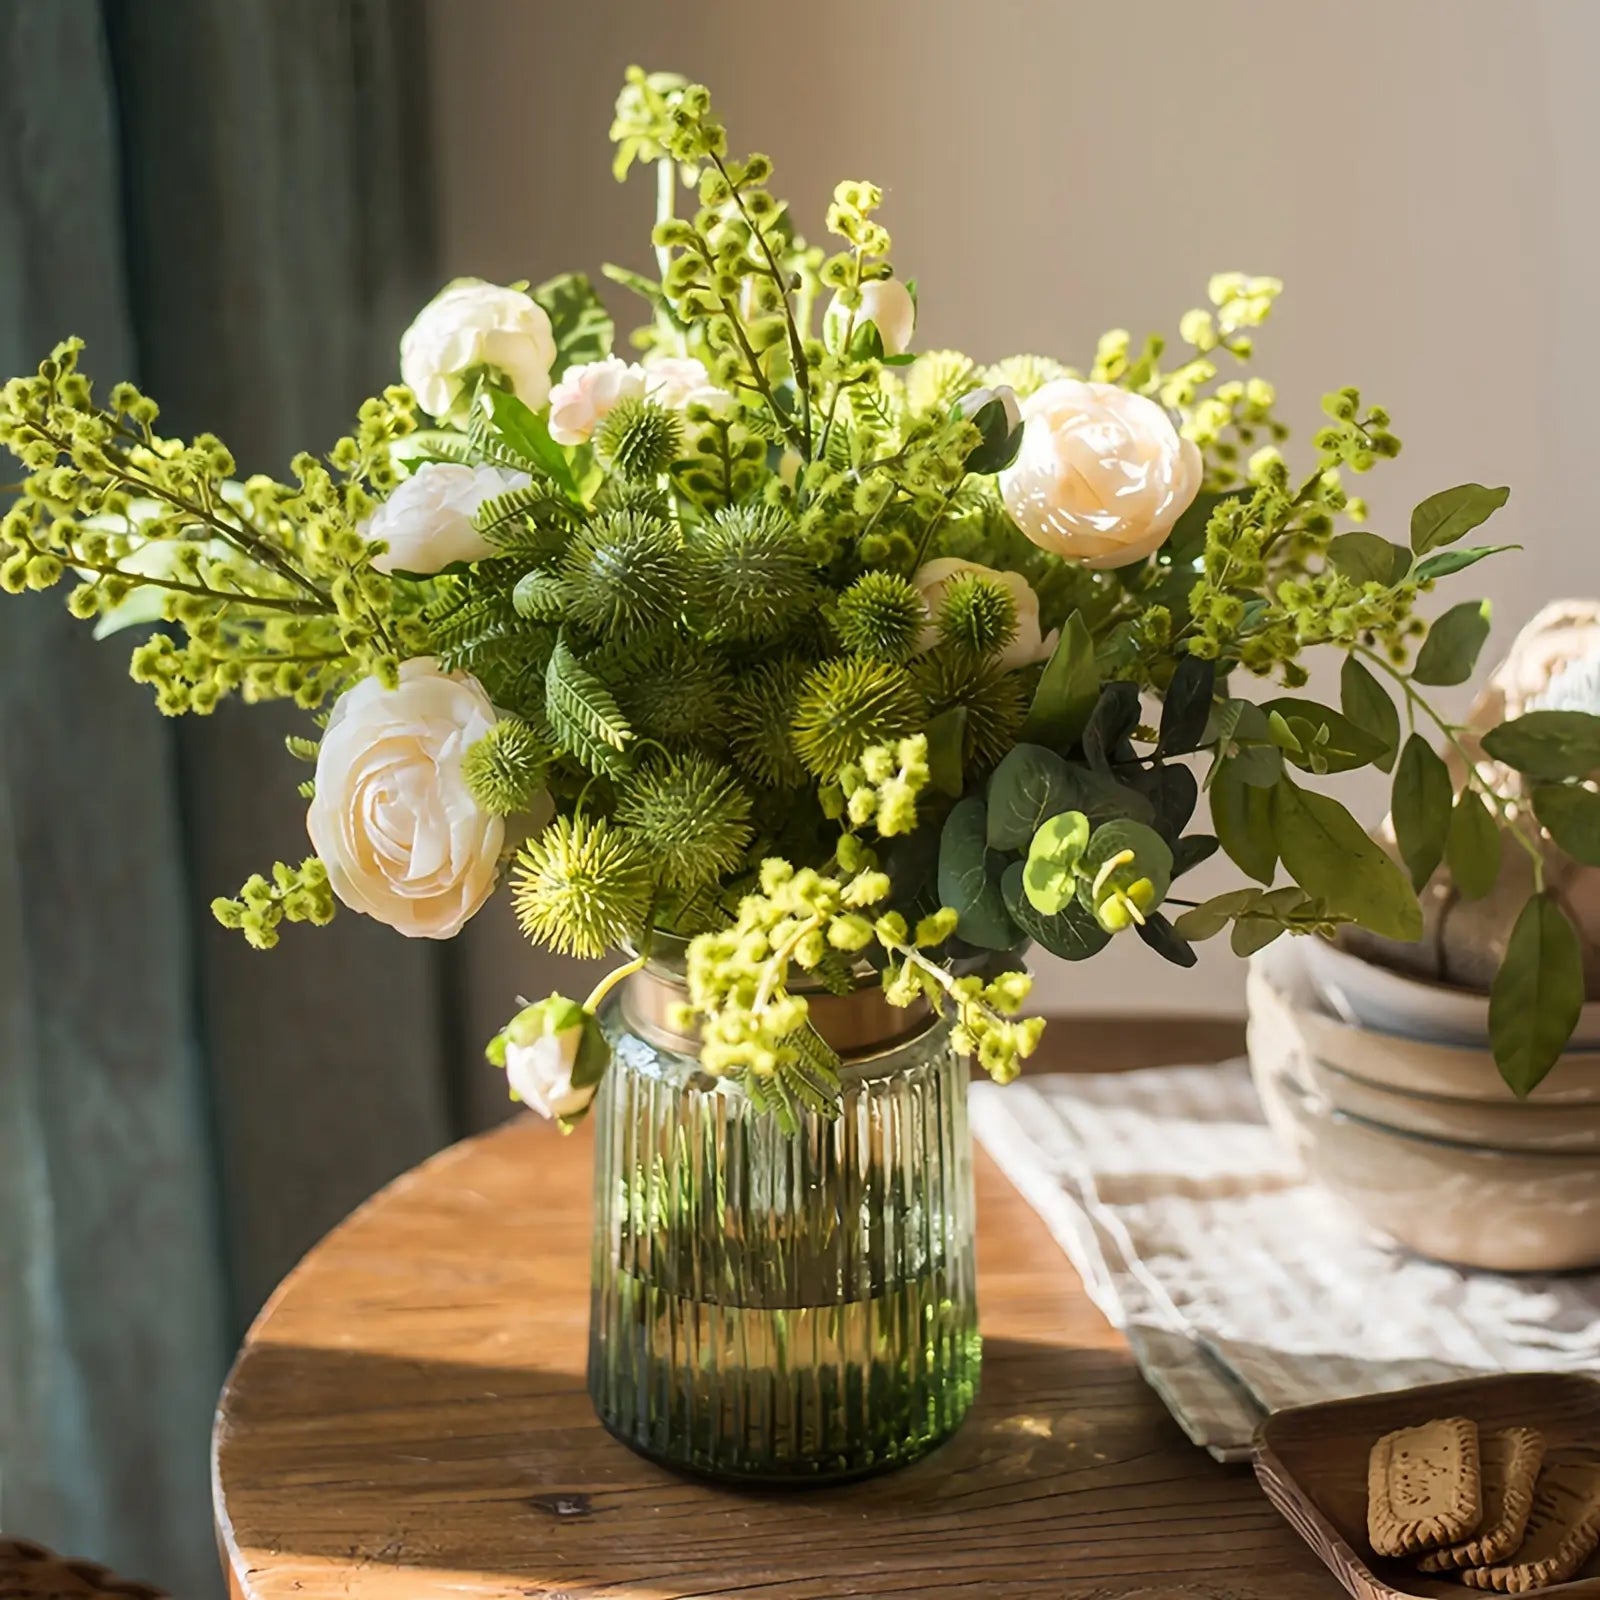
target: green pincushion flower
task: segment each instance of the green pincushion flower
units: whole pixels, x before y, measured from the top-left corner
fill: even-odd
[[[791,730],[796,750],[808,770],[823,778],[833,778],[870,745],[891,744],[918,731],[926,715],[926,705],[907,670],[883,662],[854,658],[826,661],[808,674],[798,694]]]
[[[696,752],[682,756],[654,758],[628,779],[618,801],[617,818],[652,857],[658,879],[673,890],[690,894],[737,867],[751,839],[750,798],[726,765]]]
[[[928,608],[919,590],[905,577],[890,571],[867,571],[839,596],[833,608],[831,620],[842,644],[853,653],[901,665],[914,655],[928,619]]]
[[[512,880],[513,906],[525,935],[562,953],[595,959],[623,941],[639,935],[647,922],[652,891],[652,876],[646,851],[635,836],[599,817],[557,816],[541,834],[527,842],[518,854]]]

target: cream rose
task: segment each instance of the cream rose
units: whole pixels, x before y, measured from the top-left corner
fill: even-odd
[[[1038,546],[1093,569],[1118,567],[1138,561],[1160,546],[1199,490],[1203,469],[1199,448],[1179,435],[1165,411],[1150,399],[1111,385],[1064,378],[1050,381],[1023,402],[1024,435],[1017,459],[999,475],[1007,511],[1027,537]]]
[[[927,562],[917,569],[910,580],[920,592],[929,614],[918,642],[919,651],[930,650],[940,641],[936,620],[938,611],[952,583],[962,574],[975,573],[996,581],[1011,594],[1016,608],[1018,632],[997,658],[1002,670],[1011,670],[1048,657],[1054,648],[1055,634],[1042,639],[1037,595],[1021,574],[991,568],[958,558],[946,557]]]
[[[583,1114],[595,1094],[604,1064],[598,1036],[587,1052],[584,1047],[594,1021],[575,1001],[554,994],[548,1000],[526,1007],[506,1028],[502,1036],[508,1084],[514,1096],[542,1116],[568,1122]]]
[[[664,356],[646,359],[643,368],[647,398],[668,409],[682,411],[692,404],[703,404],[715,412],[733,405],[733,396],[713,383],[705,365],[697,358]]]
[[[389,547],[371,562],[376,571],[432,575],[452,563],[479,561],[493,553],[493,547],[475,527],[472,519],[484,501],[530,483],[529,476],[492,467],[430,462],[419,465],[357,529],[369,541],[383,540]]]
[[[830,345],[843,344],[845,328],[858,329],[870,321],[877,327],[885,355],[891,357],[905,354],[913,338],[916,313],[915,303],[908,288],[899,279],[889,278],[866,283],[861,286],[861,303],[852,312],[836,294],[830,302],[824,318],[824,331]]]
[[[462,775],[464,752],[495,724],[495,711],[481,686],[467,674],[444,674],[431,657],[403,662],[398,687],[388,691],[374,677],[363,680],[337,700],[320,745],[307,829],[335,893],[346,906],[384,922],[408,937],[449,938],[479,909],[494,888],[504,833],[503,820],[478,808]]]
[[[574,446],[588,442],[600,424],[615,406],[625,399],[642,397],[646,391],[646,375],[641,367],[611,356],[596,362],[576,364],[568,369],[550,394],[549,430],[553,441],[565,446]]]
[[[548,314],[526,293],[473,279],[460,279],[450,284],[422,310],[401,339],[401,377],[426,412],[439,419],[460,415],[470,406],[474,376],[485,369],[503,381],[520,400],[535,410],[542,408],[550,394],[550,370],[558,354]]]

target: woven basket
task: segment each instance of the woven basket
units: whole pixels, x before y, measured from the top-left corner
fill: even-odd
[[[39,1544],[0,1536],[0,1600],[102,1600],[168,1600],[164,1593],[152,1587],[122,1579],[93,1563],[62,1558]]]

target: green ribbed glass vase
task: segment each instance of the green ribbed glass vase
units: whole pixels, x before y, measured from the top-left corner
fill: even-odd
[[[638,991],[630,984],[603,1016],[615,1054],[595,1106],[597,1142],[589,1391],[602,1422],[619,1439],[657,1461],[683,1470],[743,1481],[816,1482],[861,1476],[899,1466],[923,1454],[957,1428],[976,1394],[979,1372],[971,1150],[966,1113],[967,1064],[951,1050],[944,1022],[926,1022],[881,1044],[864,1037],[858,1011],[845,1057],[843,1114],[833,1121],[805,1113],[798,1134],[785,1133],[771,1114],[757,1114],[738,1090],[709,1077],[670,1034],[641,1020]]]

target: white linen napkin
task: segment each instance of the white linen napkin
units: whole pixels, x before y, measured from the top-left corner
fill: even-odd
[[[1127,1336],[1141,1370],[1191,1438],[1221,1459],[1244,1459],[1260,1417],[1283,1407],[1486,1372],[1510,1370],[1586,1370],[1600,1367],[1600,1275],[1513,1277],[1466,1271],[1425,1260],[1373,1235],[1339,1199],[1309,1183],[1263,1121],[1244,1061],[1216,1066],[1025,1078],[1005,1088],[975,1083],[970,1102],[974,1133],[1050,1228],[1079,1271],[1092,1300]]]

